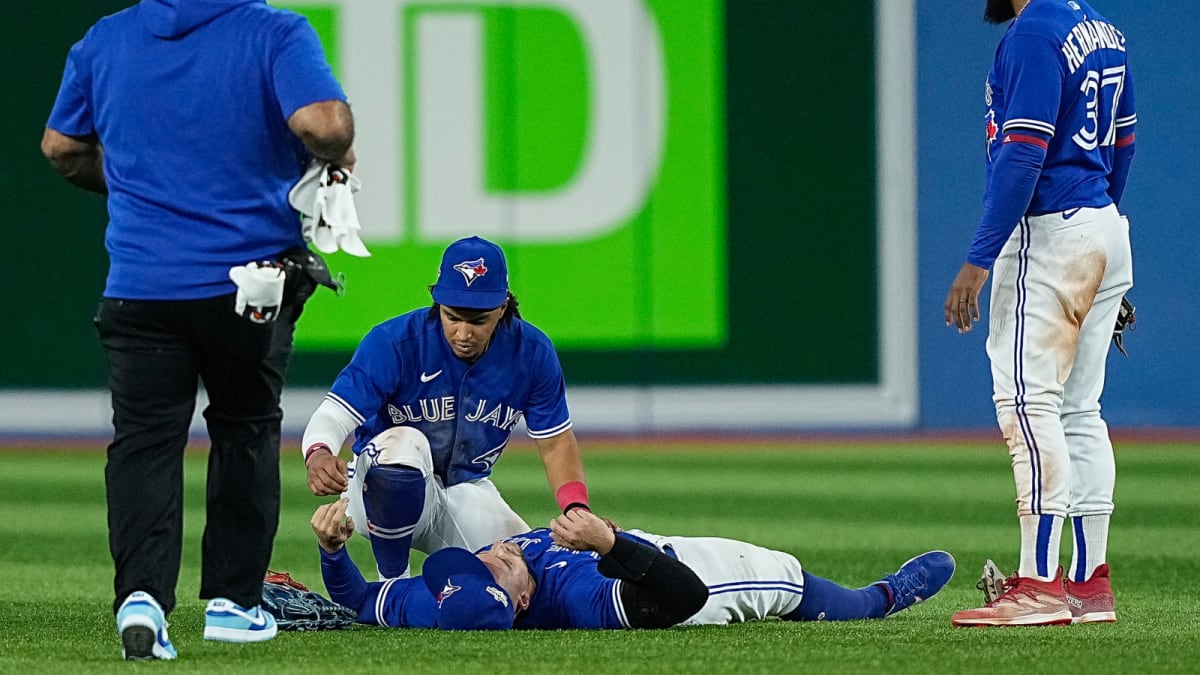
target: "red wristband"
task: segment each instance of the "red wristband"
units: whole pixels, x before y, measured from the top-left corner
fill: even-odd
[[[315,443],[304,451],[304,463],[307,468],[310,459],[314,456],[316,452],[322,449],[328,451],[332,456],[333,452],[329,446],[323,443]]]
[[[565,514],[570,508],[577,507],[581,507],[590,510],[587,489],[586,485],[581,481],[571,481],[559,487],[555,494],[555,498],[558,505]]]

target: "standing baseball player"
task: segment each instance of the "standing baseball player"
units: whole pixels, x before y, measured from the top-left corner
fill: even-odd
[[[1012,22],[998,48],[986,89],[987,183],[984,212],[966,259],[945,300],[945,321],[964,333],[979,319],[978,296],[994,265],[987,349],[991,365],[998,422],[1008,445],[1014,471],[1021,536],[1020,568],[1006,583],[1003,594],[983,607],[955,613],[952,623],[959,626],[1038,625],[1116,621],[1106,553],[1115,478],[1114,452],[1099,408],[1108,346],[1124,293],[1133,285],[1128,223],[1118,211],[1134,149],[1135,107],[1124,34],[1082,0],[986,0],[985,20],[998,24]],[[1074,537],[1074,555],[1065,579],[1059,561],[1061,530],[1068,517]]]
[[[473,550],[501,538],[530,529],[508,505],[488,477],[521,418],[540,453],[551,489],[562,511],[590,508],[582,464],[565,397],[564,379],[555,349],[545,334],[519,317],[517,299],[509,291],[506,259],[498,245],[475,236],[454,242],[445,250],[432,292],[434,306],[408,312],[371,329],[310,420],[302,440],[310,490],[317,496],[348,492],[351,515],[369,537],[381,578],[406,577],[411,546],[428,553],[453,545]],[[353,432],[355,458],[349,467],[337,454],[344,441]]]
[[[426,558],[421,578],[367,583],[343,546],[355,528],[353,519],[347,519],[346,499],[317,508],[311,523],[320,545],[323,580],[334,601],[358,611],[357,622],[384,626],[454,629],[611,629],[730,624],[776,617],[791,621],[837,621],[886,617],[930,598],[949,582],[956,568],[952,557],[943,551],[931,551],[907,561],[897,572],[858,590],[846,588],[806,571],[792,555],[724,538],[660,536],[638,531],[616,533],[611,524],[580,508],[555,519],[550,527],[512,535],[475,554],[461,548],[446,548]]]

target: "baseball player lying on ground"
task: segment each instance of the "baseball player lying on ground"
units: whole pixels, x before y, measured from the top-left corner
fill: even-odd
[[[549,527],[505,538],[475,554],[460,548],[444,548],[425,559],[422,576],[367,583],[343,545],[355,530],[344,500],[318,507],[311,522],[320,546],[323,580],[333,600],[357,611],[359,623],[401,628],[439,628],[444,630],[665,628],[677,625],[729,624],[775,617],[791,621],[831,621],[883,618],[930,598],[944,587],[955,571],[955,560],[945,551],[926,552],[904,563],[899,570],[864,588],[849,589],[807,572],[792,555],[729,539],[654,535],[639,531],[617,532],[596,515],[579,508],[555,519]]]

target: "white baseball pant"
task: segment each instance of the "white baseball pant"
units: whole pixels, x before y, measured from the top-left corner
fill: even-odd
[[[664,536],[631,529],[630,534],[649,542],[691,568],[709,588],[709,599],[699,612],[680,625],[706,625],[738,623],[782,616],[795,610],[803,599],[804,581],[801,565],[793,555],[735,540],[709,537]]]
[[[987,350],[991,363],[997,419],[1009,448],[1016,486],[1018,515],[1074,516],[1111,514],[1116,467],[1107,427],[1100,414],[1100,397],[1104,383],[1107,354],[1121,298],[1132,287],[1132,263],[1128,222],[1112,205],[1102,208],[1084,208],[1024,218],[1007,241],[993,269]]]

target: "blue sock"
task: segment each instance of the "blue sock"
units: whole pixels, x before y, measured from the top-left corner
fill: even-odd
[[[419,470],[401,466],[377,465],[370,468],[365,478],[363,493],[364,505],[369,524],[369,538],[380,574],[387,578],[402,576],[408,570],[413,534],[424,508],[425,496],[425,482]]]
[[[877,584],[858,589],[850,589],[804,571],[804,596],[799,608],[781,618],[792,621],[836,621],[860,619],[881,618],[886,614],[889,598],[888,592]]]

